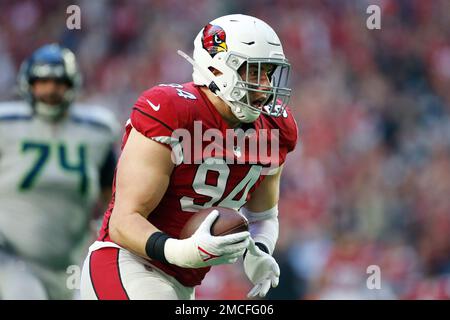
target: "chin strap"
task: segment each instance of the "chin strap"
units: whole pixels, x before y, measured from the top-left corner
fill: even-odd
[[[202,74],[202,76],[210,82],[207,86],[211,91],[222,99],[226,102],[228,102],[223,96],[221,93],[219,88],[212,78],[216,77],[214,75],[209,69],[203,68],[194,60],[188,55],[182,51],[177,49],[177,53],[182,57],[188,61],[192,66]]]
[[[241,122],[250,123],[255,121],[259,116],[260,112],[253,110],[249,108],[245,108],[245,111],[243,107],[235,105],[226,99],[221,92],[219,87],[217,85],[213,80],[215,76],[210,70],[206,68],[202,68],[199,64],[188,55],[182,51],[178,49],[177,53],[182,57],[188,61],[195,69],[199,71],[204,78],[209,82],[208,87],[211,91],[225,102],[229,106],[233,113]]]

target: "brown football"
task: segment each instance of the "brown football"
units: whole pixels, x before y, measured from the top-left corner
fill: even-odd
[[[213,224],[211,228],[211,234],[215,236],[227,235],[244,231],[248,231],[248,222],[246,218],[238,212],[236,210],[222,207],[213,207],[204,209],[194,213],[192,217],[187,221],[182,230],[180,234],[180,239],[189,238],[197,229],[211,211],[215,210],[219,210],[219,216]]]

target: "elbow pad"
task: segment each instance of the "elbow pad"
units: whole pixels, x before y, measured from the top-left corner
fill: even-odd
[[[250,211],[243,207],[239,211],[248,219],[249,223],[249,227],[251,236],[256,243],[261,243],[266,246],[269,251],[269,254],[273,254],[278,237],[279,233],[278,210],[278,205],[268,210],[261,212],[254,212]]]

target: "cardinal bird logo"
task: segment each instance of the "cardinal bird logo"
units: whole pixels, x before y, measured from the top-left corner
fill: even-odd
[[[225,32],[221,27],[216,25],[209,24],[203,28],[202,42],[203,48],[208,51],[208,52],[213,58],[218,52],[227,52],[226,36]]]

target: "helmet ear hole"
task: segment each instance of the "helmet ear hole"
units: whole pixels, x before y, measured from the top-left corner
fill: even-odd
[[[234,100],[237,101],[241,100],[246,94],[246,90],[242,90],[238,88],[235,88],[232,92],[231,94]]]
[[[211,66],[207,68],[216,76],[219,76],[223,74],[221,71]]]

